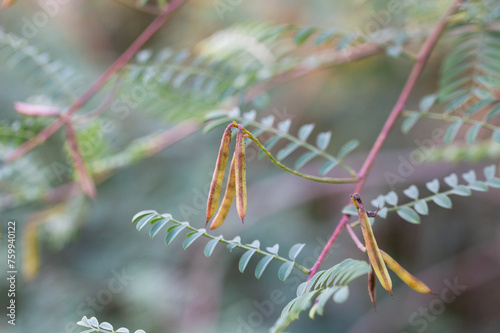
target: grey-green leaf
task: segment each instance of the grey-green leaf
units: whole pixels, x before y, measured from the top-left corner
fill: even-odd
[[[292,271],[294,266],[293,262],[289,262],[287,261],[281,265],[278,272],[278,276],[281,281],[285,281],[288,278]]]
[[[459,130],[463,123],[463,119],[459,119],[459,120],[454,121],[447,129],[444,135],[444,139],[443,139],[445,144],[449,144],[453,141],[457,134]]]
[[[353,205],[346,205],[342,210],[342,214],[356,216],[358,215],[358,213],[356,209]]]
[[[301,157],[300,156],[297,160],[295,164],[295,169],[300,169],[311,160],[318,155],[317,154],[317,153],[313,151],[303,154]]]
[[[183,248],[185,249],[189,247],[192,243],[206,232],[206,230],[205,229],[201,229],[197,232],[195,232],[187,237],[183,243]]]
[[[175,226],[168,232],[168,233],[165,240],[165,243],[168,245],[172,242],[179,233],[187,227],[187,224],[179,224],[181,225]]]
[[[294,40],[297,45],[300,45],[307,41],[307,40],[316,30],[316,28],[312,27],[304,27],[306,28],[301,28],[296,34],[294,37]]]
[[[452,191],[452,193],[460,196],[470,196],[471,194],[471,190],[467,187],[463,185],[459,185],[455,187],[454,187]]]
[[[423,200],[420,200],[416,202],[414,206],[415,211],[422,215],[427,215],[428,213],[428,207],[427,202]]]
[[[291,123],[291,119],[287,119],[287,120],[281,122],[277,124],[277,126],[278,130],[284,133],[288,133]]]
[[[416,224],[420,223],[420,216],[412,209],[408,207],[404,206],[399,208],[398,207],[397,213],[400,217],[407,221],[411,223],[415,223]]]
[[[132,223],[134,223],[141,218],[147,215],[153,214],[154,216],[156,213],[156,211],[152,210],[144,210],[146,211],[142,211],[134,215],[134,217],[132,219]]]
[[[322,176],[326,174],[337,165],[338,165],[338,161],[337,159],[333,159],[333,160],[328,161],[323,164],[320,169],[320,173]]]
[[[216,238],[209,241],[206,245],[204,249],[204,253],[206,257],[210,257],[212,254],[216,246],[221,239],[222,237],[220,236]]]
[[[279,250],[279,244],[276,244],[272,247],[266,247],[266,250],[270,253],[274,255],[277,255]]]
[[[338,303],[342,303],[346,301],[348,299],[349,295],[349,287],[347,286],[343,286],[334,294],[333,298],[334,302]]]
[[[344,144],[340,149],[337,157],[339,158],[337,159],[342,159],[354,150],[359,146],[359,141],[355,139],[353,139]]]
[[[285,158],[293,152],[301,145],[297,144],[299,143],[293,142],[289,144],[284,148],[279,151],[277,155],[277,160],[281,160]]]
[[[474,170],[471,170],[466,173],[462,174],[463,179],[467,181],[470,184],[476,181],[476,174]]]
[[[385,201],[389,204],[393,206],[397,205],[398,201],[398,197],[396,193],[394,191],[390,191],[386,196],[385,194]]]
[[[308,138],[312,132],[315,126],[314,124],[308,124],[301,126],[298,132],[298,135],[299,139],[305,142]]]
[[[330,142],[331,138],[332,132],[328,131],[329,132],[323,132],[319,134],[318,135],[316,139],[316,144],[319,149],[323,151],[327,148]]]
[[[456,174],[454,173],[444,178],[445,183],[451,187],[454,187],[458,185],[458,178]]]
[[[238,236],[236,236],[231,242],[231,243],[227,245],[227,248],[231,251],[240,244],[241,240],[242,239]]]
[[[419,193],[418,189],[415,185],[411,185],[411,186],[403,191],[404,194],[408,197],[412,199],[416,199],[419,197]]]
[[[440,185],[438,179],[435,179],[431,181],[427,183],[426,182],[426,186],[431,192],[436,193],[439,191]]]
[[[421,117],[422,116],[421,113],[417,112],[415,112],[403,120],[401,127],[402,132],[406,134],[411,130]]]
[[[156,222],[150,230],[150,238],[151,238],[155,237],[158,233],[170,220],[171,219],[163,218],[160,221]]]
[[[486,179],[488,180],[495,177],[496,171],[496,167],[493,163],[493,165],[488,166],[483,169],[483,172]]]
[[[441,193],[439,194],[438,194],[432,198],[433,202],[442,207],[445,208],[449,209],[452,208],[452,202],[450,198],[446,195]]]
[[[473,126],[471,126],[467,132],[466,137],[466,142],[470,145],[474,145],[476,141],[476,139],[482,126],[481,127],[481,123],[478,123]]]
[[[493,139],[496,143],[500,143],[500,128],[497,128],[493,133],[492,137]]]
[[[431,107],[435,104],[437,97],[437,95],[433,94],[429,95],[427,95],[423,97],[420,101],[419,106],[420,110],[425,112],[429,111]]]
[[[299,244],[295,244],[290,248],[289,253],[289,257],[291,260],[295,260],[299,253],[301,252],[305,245],[305,243],[297,243]]]
[[[154,219],[154,218],[158,216],[155,214],[151,214],[143,217],[137,221],[136,226],[137,230],[141,231],[143,227],[150,221]]]
[[[497,103],[496,105],[492,107],[492,108],[486,117],[486,121],[488,121],[492,119],[494,117],[500,114],[500,103]]]
[[[239,264],[239,271],[243,273],[251,258],[256,251],[256,249],[250,249],[245,252],[240,259]]]
[[[274,257],[274,255],[266,255],[268,256],[264,256],[259,262],[256,267],[255,274],[256,278],[259,280],[262,275],[264,271],[268,265],[272,260]]]

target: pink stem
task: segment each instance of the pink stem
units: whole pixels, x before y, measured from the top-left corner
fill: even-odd
[[[366,252],[366,248],[354,232],[351,227],[347,222],[345,225],[345,226],[352,239],[356,245],[362,252]]]
[[[88,89],[88,90],[79,97],[70,107],[64,115],[71,116],[87,103],[91,98],[97,94],[113,75],[126,65],[130,60],[142,47],[158,30],[164,24],[168,18],[170,13],[179,7],[186,0],[173,0],[168,5],[165,11],[158,16],[129,47]],[[64,121],[57,120],[36,136],[23,144],[3,158],[5,163],[9,163],[14,161],[21,157],[40,144],[44,142],[64,125]]]
[[[451,15],[458,10],[461,4],[462,0],[456,0],[445,13],[423,44],[417,57],[417,60],[397,101],[366,159],[358,175],[359,181],[356,186],[354,192],[360,192],[363,186],[366,177],[374,162],[390,131],[393,127],[398,117],[404,109],[406,103],[414,87],[424,68],[427,61],[439,38],[443,32]],[[321,253],[310,272],[309,279],[316,273],[329,252],[335,241],[345,225],[346,225],[349,219],[349,215],[343,215],[340,221]]]

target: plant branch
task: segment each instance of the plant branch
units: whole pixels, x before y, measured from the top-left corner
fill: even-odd
[[[252,121],[248,122],[242,117],[234,117],[231,119],[236,119],[241,122],[246,122],[246,125],[254,126],[266,132],[268,132],[281,137],[289,141],[297,144],[315,153],[319,156],[323,157],[329,161],[337,160],[339,166],[349,173],[353,178],[357,178],[357,172],[353,169],[344,163],[343,161],[307,142],[299,139],[292,135],[286,132],[281,131],[272,127],[267,127],[260,123],[256,121]]]
[[[320,61],[322,65],[315,66],[311,66],[306,63],[298,65],[287,71],[281,73],[273,77],[266,81],[261,82],[251,87],[245,96],[244,100],[248,103],[252,101],[257,97],[277,86],[281,84],[307,75],[319,70],[344,63],[357,60],[381,53],[383,50],[377,43],[367,42],[357,46],[353,46],[340,51],[326,51],[317,55],[317,57]]]
[[[405,110],[401,115],[405,117],[409,117],[415,114],[419,114],[423,117],[431,119],[441,120],[451,122],[461,120],[465,123],[472,125],[476,125],[480,124],[481,127],[494,131],[500,128],[484,121],[450,115],[451,114],[432,112],[427,112],[415,111]]]
[[[97,94],[110,79],[122,68],[127,64],[130,60],[143,46],[159,29],[166,21],[171,13],[181,5],[186,0],[172,0],[168,5],[164,12],[159,15],[141,34],[121,56],[89,87],[87,91],[80,96],[69,108],[64,115],[68,117],[75,113]],[[64,125],[64,121],[58,119],[35,137],[26,142],[5,157],[3,162],[8,163],[13,162],[27,153],[37,146],[45,141]]]
[[[455,0],[426,39],[419,52],[416,63],[414,65],[399,97],[388,118],[367,157],[359,173],[359,180],[354,191],[360,193],[363,186],[365,179],[384,143],[390,131],[393,127],[397,119],[403,111],[407,101],[426,64],[428,59],[438,40],[445,28],[451,15],[458,10],[463,0]],[[348,223],[349,215],[343,215],[340,221],[311,270],[309,280],[316,273],[329,252],[335,241],[345,225]]]
[[[206,231],[204,228],[198,229],[190,225],[189,222],[181,222],[173,219],[170,214],[166,214],[163,215],[156,212],[154,212],[155,218],[167,218],[164,215],[168,216],[169,221],[177,225],[184,225],[186,229],[192,232],[201,233],[201,235],[212,240],[216,239],[220,242],[229,245],[246,250],[255,250],[255,252],[263,256],[271,256],[275,259],[282,262],[289,262],[293,263],[293,265],[304,273],[309,274],[310,270],[292,260],[282,257],[277,254],[262,250],[258,247],[252,246],[248,244],[242,244],[238,237],[233,240],[228,240],[223,238],[223,236],[215,236],[208,233]],[[137,228],[140,232],[142,226]]]
[[[247,130],[244,128],[242,128],[243,132],[266,154],[273,163],[282,169],[297,176],[310,180],[318,182],[339,184],[352,183],[359,181],[358,177],[348,178],[338,178],[320,177],[304,174],[296,170],[290,168],[286,166],[274,158],[274,157],[260,142],[260,141]]]

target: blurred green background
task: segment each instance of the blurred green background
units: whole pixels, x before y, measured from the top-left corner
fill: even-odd
[[[253,275],[254,259],[244,274],[238,273],[239,250],[229,251],[220,245],[209,259],[203,255],[204,239],[183,251],[180,239],[166,247],[160,236],[151,241],[146,232],[138,233],[129,221],[136,212],[147,209],[170,213],[179,220],[187,219],[195,227],[204,227],[205,197],[222,131],[220,127],[204,135],[200,130],[153,156],[122,170],[98,186],[96,200],[87,200],[78,220],[60,220],[45,225],[39,236],[40,271],[31,281],[18,274],[16,327],[6,325],[8,332],[81,332],[75,323],[84,315],[134,330],[141,328],[148,332],[267,332],[306,276],[296,270],[284,284],[275,276],[279,265],[273,261],[259,281]],[[393,299],[379,288],[377,312],[372,309],[364,276],[351,284],[349,300],[343,304],[327,304],[325,315],[310,321],[306,312],[290,327],[289,332],[498,332],[500,327],[500,238],[498,215],[499,190],[492,191],[467,198],[453,197],[453,210],[445,210],[434,205],[420,226],[406,223],[395,214],[375,225],[378,243],[411,272],[422,279],[439,295],[454,279],[467,288],[442,309],[432,296],[418,294],[396,279]],[[269,104],[258,113],[259,118],[277,111],[293,117],[292,134],[301,124],[316,123],[315,133],[332,130],[334,151],[346,140],[357,138],[362,144],[347,161],[359,168],[399,94],[412,65],[408,60],[381,54],[367,59],[330,68],[279,86],[271,91]],[[233,210],[219,232],[229,239],[239,234],[246,243],[258,238],[265,247],[278,243],[284,251],[297,242],[308,244],[297,260],[310,268],[335,227],[355,185],[333,185],[314,183],[283,172],[266,160],[253,159],[248,162],[248,213],[243,227]],[[71,65],[91,82],[117,58],[155,17],[113,1],[67,1],[62,4],[58,4],[58,12],[29,40],[32,44]],[[192,49],[199,41],[233,24],[249,20],[356,29],[387,5],[386,1],[329,2],[325,1],[239,1],[221,16],[216,9],[219,1],[188,1],[146,46],[157,50],[169,46]],[[407,158],[417,147],[414,140],[427,139],[432,130],[443,124],[423,120],[409,135],[402,135],[399,125],[395,128],[372,170],[363,194],[366,202],[392,189],[387,183],[383,172],[397,172],[400,156]],[[171,127],[176,123],[137,111],[122,120],[108,116],[117,127],[103,138],[117,147],[151,131]],[[15,71],[0,66],[0,118],[10,121],[18,118],[12,104],[33,94],[34,86]],[[399,193],[413,183],[421,187],[428,181],[489,164],[491,159],[476,163],[468,161],[426,163],[415,168],[415,172],[393,188]],[[35,2],[21,0],[11,8],[0,12],[0,24],[5,31],[21,35],[28,21],[45,9]],[[5,210],[2,214],[2,277],[6,270],[5,225],[9,219],[18,222],[18,261],[21,266],[23,228],[29,215],[45,207],[41,202]],[[439,66],[446,49],[446,39],[432,58],[408,106],[415,107],[422,96],[436,90]],[[346,258],[367,259],[343,232],[323,266],[328,268]],[[421,10],[432,23],[440,16],[449,1],[414,1],[412,10]],[[52,157],[60,154],[61,145],[51,141],[31,155],[48,166]],[[3,324],[8,285],[3,277],[0,283]],[[404,11],[389,23],[398,28],[406,18]],[[312,163],[305,170],[319,170],[320,163]]]

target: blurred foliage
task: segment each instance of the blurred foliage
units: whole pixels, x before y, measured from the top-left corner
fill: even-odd
[[[280,244],[282,248],[294,248],[295,242],[306,243],[297,265],[311,268],[338,220],[353,187],[309,182],[281,172],[266,160],[259,161],[255,144],[248,145],[249,206],[244,228],[240,223],[224,223],[223,237],[209,245],[210,258],[205,257],[202,243],[205,203],[221,127],[233,120],[243,123],[281,160],[290,159],[295,170],[324,175],[334,166],[358,169],[401,89],[422,42],[451,1],[396,1],[392,0],[333,2],[192,0],[176,11],[158,34],[73,118],[80,150],[98,190],[95,201],[83,196],[64,135],[59,133],[15,162],[0,164],[0,209],[2,221],[17,220],[20,273],[16,293],[18,321],[12,332],[44,331],[77,332],[76,320],[86,316],[149,332],[268,332],[307,275],[291,268],[296,257],[277,261],[268,247],[259,261],[249,254],[242,271],[240,257],[214,246],[222,239],[259,239],[262,244]],[[438,313],[432,308],[433,300],[413,294],[396,283],[394,300],[379,296],[378,314],[373,314],[363,281],[353,280],[346,303],[313,305],[318,314],[326,314],[312,321],[304,316],[289,326],[291,332],[381,332],[425,330],[429,332],[496,332],[500,324],[498,317],[500,271],[490,261],[499,259],[497,213],[498,191],[485,189],[499,186],[492,160],[498,166],[499,124],[499,31],[500,4],[495,0],[470,0],[454,17],[410,100],[401,123],[404,134],[397,132],[390,136],[382,156],[374,166],[363,197],[391,213],[374,225],[377,238],[399,262],[439,291],[449,288],[447,282],[457,280],[469,288]],[[166,1],[80,1],[54,2],[2,1],[8,9],[0,11],[0,159],[6,156],[48,126],[54,119],[24,116],[15,111],[15,101],[66,110],[166,6]],[[168,212],[189,222],[190,231],[182,249],[139,236],[130,225],[130,217],[145,209]],[[367,260],[343,234],[324,264],[326,271],[346,258]],[[427,200],[449,209],[448,194],[469,195],[474,190],[474,196],[454,200],[452,210],[438,210],[426,216]],[[424,186],[434,194],[420,199],[417,186]],[[403,193],[413,201],[399,206],[396,193]],[[452,189],[440,193],[436,180],[443,179]],[[429,307],[433,320],[425,320],[418,310]],[[477,180],[470,167],[484,172],[485,181]],[[316,290],[330,296],[343,290],[333,288]],[[336,145],[336,155],[326,151],[330,140]],[[461,186],[451,174],[462,175],[467,184]],[[273,274],[262,274],[264,268],[277,271],[283,282]],[[386,179],[387,172],[400,176],[394,183]],[[5,280],[0,285],[2,295],[8,294]],[[238,221],[236,215],[229,213],[228,222]],[[306,310],[309,298],[296,309]],[[401,221],[422,222],[418,227]],[[416,162],[416,150],[424,157]],[[257,270],[260,280],[248,272]],[[207,132],[200,129],[208,119]],[[0,246],[3,259],[7,252]]]

